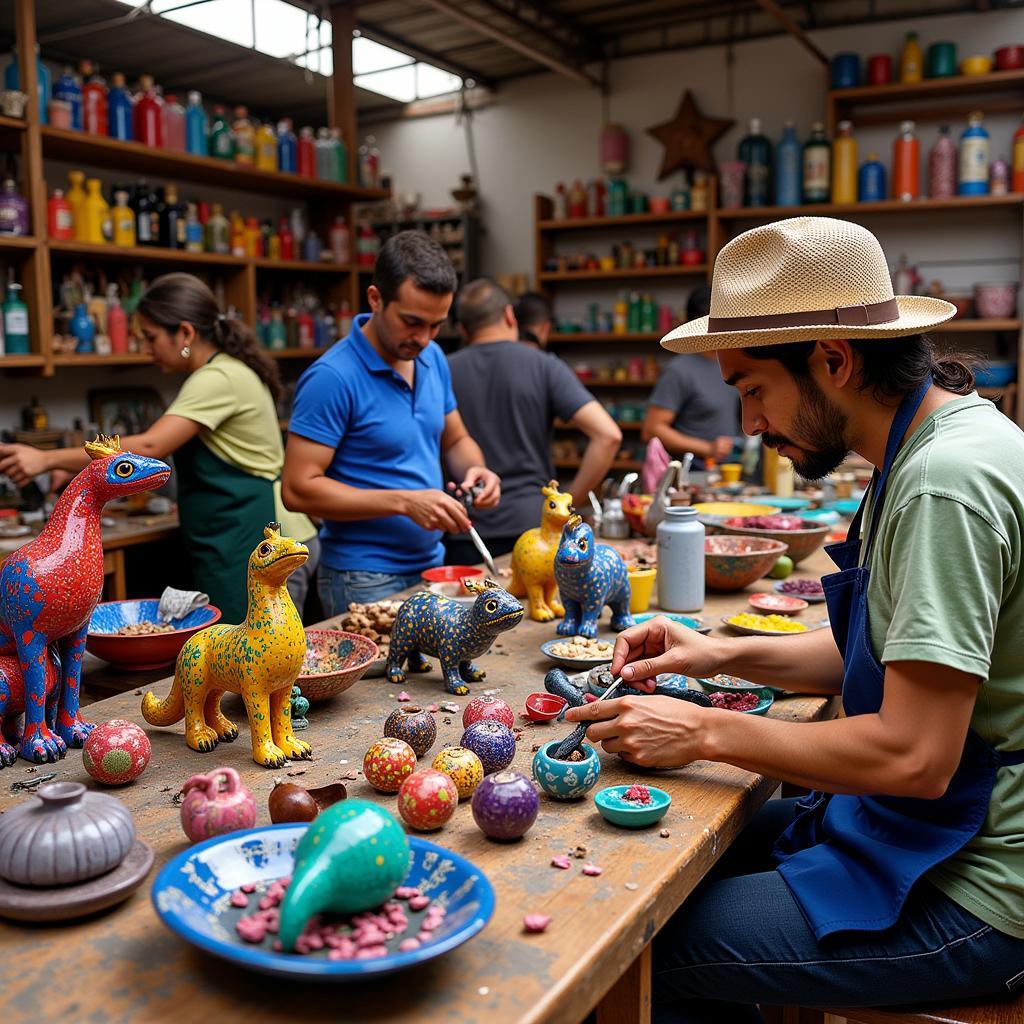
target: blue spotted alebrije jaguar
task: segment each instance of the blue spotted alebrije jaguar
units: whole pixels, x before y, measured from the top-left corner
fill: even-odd
[[[428,672],[431,667],[424,654],[439,658],[447,692],[462,696],[469,692],[468,683],[482,680],[486,673],[474,665],[471,659],[486,654],[498,634],[517,625],[523,619],[524,607],[499,584],[487,578],[482,584],[466,578],[462,584],[477,597],[470,607],[441,595],[425,592],[415,594],[402,604],[397,614],[391,635],[387,678],[395,685],[405,682],[403,667],[407,660],[409,671]]]
[[[594,638],[597,633],[597,624],[604,605],[608,604],[612,610],[611,627],[617,632],[635,625],[629,610],[630,588],[626,564],[617,551],[608,545],[596,544],[592,528],[575,514],[564,525],[554,563],[554,575],[565,610],[565,616],[557,628],[558,635]]]

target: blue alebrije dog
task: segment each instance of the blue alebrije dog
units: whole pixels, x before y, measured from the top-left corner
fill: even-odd
[[[592,529],[576,514],[565,523],[554,562],[554,575],[565,610],[564,620],[557,627],[557,634],[567,636],[578,635],[593,639],[597,633],[597,623],[604,605],[608,603],[612,612],[611,627],[617,632],[635,625],[629,610],[630,588],[626,564],[617,551],[608,545],[596,544]]]
[[[462,696],[470,692],[467,683],[483,680],[485,672],[474,665],[471,659],[487,653],[497,634],[515,626],[523,619],[524,607],[499,584],[489,579],[480,584],[466,578],[462,584],[477,595],[472,605],[467,607],[447,597],[427,592],[416,593],[400,606],[392,631],[387,675],[390,682],[397,685],[403,683],[406,677],[402,667],[407,660],[409,671],[428,672],[431,667],[424,654],[440,658],[447,692]]]

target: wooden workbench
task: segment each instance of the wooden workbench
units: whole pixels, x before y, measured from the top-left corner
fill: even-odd
[[[126,904],[84,921],[55,927],[0,924],[0,1018],[6,1022],[74,1020],[240,1022],[279,1020],[469,1024],[474,1022],[578,1024],[596,1005],[600,1024],[631,1024],[649,1019],[650,941],[775,788],[774,781],[728,766],[705,762],[654,775],[630,770],[615,756],[602,755],[600,786],[646,779],[670,792],[674,804],[659,826],[637,831],[620,830],[601,820],[590,797],[567,805],[541,797],[541,813],[529,834],[512,845],[492,843],[477,830],[467,805],[432,839],[467,856],[484,871],[496,890],[497,910],[483,933],[445,956],[395,977],[341,987],[268,979],[206,956],[165,930],[153,912],[147,882]],[[307,787],[344,780],[350,796],[373,799],[395,810],[395,798],[374,793],[359,773],[363,754],[380,732],[399,688],[381,679],[367,679],[328,703],[312,707],[306,739],[314,745],[314,759],[274,773],[253,764],[242,706],[227,699],[224,707],[243,732],[238,741],[205,756],[186,748],[181,725],[164,731],[147,727],[153,746],[152,762],[139,782],[114,792],[134,811],[139,836],[157,849],[157,869],[187,846],[173,798],[189,774],[233,765],[256,796],[262,822],[267,822],[266,802],[275,778],[290,776]],[[553,625],[524,621],[481,660],[489,675],[472,692],[495,689],[518,711],[552,665],[537,648],[554,634]],[[0,811],[23,800],[8,784],[54,770],[59,778],[88,782],[77,750],[56,766],[33,768],[20,763],[0,773]],[[832,700],[788,695],[776,701],[771,716],[808,722],[833,716]],[[529,775],[534,745],[567,734],[567,726],[524,724],[513,768]],[[140,722],[140,692],[132,691],[87,707],[93,722],[123,716]],[[404,689],[422,704],[447,699],[436,671],[410,677]],[[746,607],[748,592],[710,597],[703,612],[708,622]],[[582,858],[567,872],[550,867],[551,858],[585,846],[587,859],[604,869],[599,878],[581,875]],[[438,739],[422,765],[443,745],[459,742],[462,715],[438,714]],[[551,914],[552,923],[542,935],[524,935],[521,920],[528,911]],[[819,552],[806,567],[824,572],[827,560]],[[823,616],[819,604],[803,614],[810,622]],[[768,590],[766,580],[751,589]]]

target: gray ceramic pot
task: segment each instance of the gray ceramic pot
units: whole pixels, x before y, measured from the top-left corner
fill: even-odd
[[[55,782],[40,787],[37,795],[0,817],[0,877],[15,884],[48,887],[77,883],[102,875],[119,865],[134,843],[135,829],[131,813],[120,800],[108,795],[88,791],[83,784],[75,782]]]

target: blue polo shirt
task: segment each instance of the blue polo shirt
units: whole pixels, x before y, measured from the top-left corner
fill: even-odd
[[[440,442],[446,415],[457,408],[444,351],[432,341],[416,360],[413,387],[377,353],[361,330],[371,314],[356,316],[350,334],[340,340],[303,373],[297,385],[289,431],[336,450],[325,475],[349,486],[367,489],[442,489]],[[355,570],[409,574],[443,563],[442,532],[425,530],[404,515],[356,521],[325,521],[320,532],[322,563],[337,571]]]

